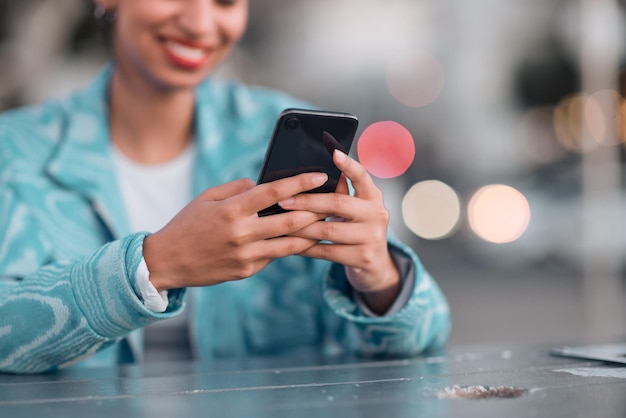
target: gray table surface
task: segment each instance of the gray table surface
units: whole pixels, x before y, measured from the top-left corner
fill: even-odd
[[[157,363],[102,369],[79,369],[29,376],[0,374],[0,417],[291,417],[522,417],[626,417],[626,367],[615,364],[550,356],[550,346],[499,345],[451,347],[445,352],[410,359],[388,360],[367,360],[351,358],[327,359],[312,355],[289,358],[261,358],[211,363]],[[460,399],[443,397],[455,388],[461,393],[468,388],[481,389],[491,396],[483,399]],[[516,398],[502,398],[495,396],[510,388],[526,389],[527,393]]]

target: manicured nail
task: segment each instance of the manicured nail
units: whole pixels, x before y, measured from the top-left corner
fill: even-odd
[[[327,174],[323,173],[317,173],[319,174],[315,174],[312,178],[313,183],[318,186],[324,184],[328,179],[328,178]]]
[[[289,198],[280,202],[278,202],[279,206],[283,207],[289,207],[293,205],[295,201],[296,200],[292,197],[290,198]]]
[[[335,149],[334,151],[336,160],[341,163],[346,160],[346,154],[344,153],[340,150],[339,149]]]

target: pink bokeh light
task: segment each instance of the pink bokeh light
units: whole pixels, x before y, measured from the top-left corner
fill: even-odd
[[[357,152],[360,163],[364,166],[369,173],[379,178],[392,178],[400,176],[407,170],[414,160],[415,154],[415,146],[413,138],[410,132],[399,123],[392,121],[380,121],[370,125],[364,130],[359,139],[357,145]]]

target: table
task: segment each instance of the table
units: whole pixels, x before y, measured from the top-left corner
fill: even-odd
[[[314,354],[290,358],[259,358],[236,361],[168,363],[123,366],[107,369],[76,369],[35,376],[0,375],[0,417],[250,417],[469,417],[626,417],[626,367],[600,362],[554,357],[549,354],[550,345],[503,345],[451,347],[444,353],[434,353],[413,359],[379,360],[348,358],[323,358]],[[457,398],[470,390],[490,396],[482,399]],[[497,397],[506,394],[517,395],[510,398]]]

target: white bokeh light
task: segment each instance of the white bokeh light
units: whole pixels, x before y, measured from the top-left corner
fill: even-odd
[[[411,51],[397,55],[389,64],[387,70],[387,82],[388,88],[392,96],[401,103],[410,107],[418,107],[425,106],[433,102],[439,97],[444,85],[444,72],[442,64],[431,53],[424,51]]]
[[[421,238],[433,240],[446,238],[454,232],[459,223],[461,211],[460,200],[457,193],[449,186],[439,180],[428,180],[417,183],[410,188],[402,200],[402,214],[405,225],[414,233]]]

